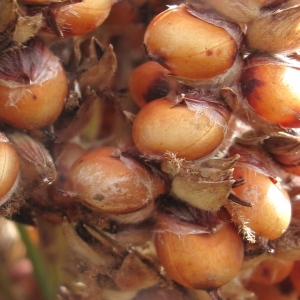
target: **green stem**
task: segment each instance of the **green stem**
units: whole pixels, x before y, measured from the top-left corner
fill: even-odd
[[[38,284],[41,292],[45,300],[53,300],[56,298],[56,294],[53,288],[51,280],[50,281],[47,275],[47,272],[43,258],[37,247],[33,243],[31,239],[25,226],[18,223],[16,223],[16,226],[22,239],[22,240],[26,247],[27,253],[28,258],[30,259],[33,266],[33,270]]]

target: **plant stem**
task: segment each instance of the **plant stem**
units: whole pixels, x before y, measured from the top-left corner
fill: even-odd
[[[25,226],[18,223],[16,223],[16,226],[22,239],[22,240],[26,247],[28,257],[31,261],[33,266],[33,271],[40,289],[41,293],[46,300],[55,300],[56,294],[53,288],[51,280],[48,279],[47,272],[43,258],[40,253],[37,247],[33,243],[31,239]]]

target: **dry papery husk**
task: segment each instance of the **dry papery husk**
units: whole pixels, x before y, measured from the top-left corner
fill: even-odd
[[[184,159],[178,159],[174,153],[167,153],[168,157],[168,160],[164,161],[161,166],[162,170],[172,176],[171,193],[176,197],[200,209],[211,211],[212,210],[217,210],[226,203],[228,197],[232,190],[232,186],[235,181],[232,176],[234,164],[238,161],[239,155],[235,155],[229,158],[214,158],[203,161],[187,161]]]
[[[227,120],[230,116],[229,112],[231,112],[231,107],[224,102],[220,95],[219,90],[215,90],[209,87],[201,87],[203,88],[189,86],[183,83],[176,83],[172,83],[173,87],[166,97],[170,100],[174,102],[175,105],[180,103],[185,102],[187,106],[191,109],[197,110],[197,103],[200,104],[204,102],[210,103],[219,107],[220,113],[222,113]]]
[[[219,230],[220,230],[224,223],[220,223],[216,226],[212,228],[211,228],[204,226],[199,225],[201,224],[192,223],[181,220],[175,216],[168,214],[170,215],[163,215],[164,221],[165,219],[165,224],[166,228],[162,231],[158,229],[154,229],[154,233],[161,233],[165,231],[167,231],[179,236],[182,236],[184,239],[184,236],[194,234],[194,235],[203,234],[210,234]]]
[[[152,201],[149,205],[131,213],[123,214],[103,214],[103,218],[125,224],[136,224],[141,222],[145,220],[155,214],[155,205]]]
[[[0,50],[4,49],[11,44],[12,35],[16,25],[18,15],[17,10],[17,5],[16,1],[12,0],[2,0],[0,3]]]
[[[112,277],[117,287],[121,289],[128,290],[138,290],[148,288],[162,282],[162,278],[154,267],[153,261],[144,256],[144,257],[140,254],[135,251],[130,251],[125,257],[120,268],[112,271]]]
[[[43,14],[39,13],[32,16],[19,16],[13,33],[12,39],[15,44],[19,44],[24,43],[30,39],[31,38],[35,36],[43,25],[43,19],[44,21]]]
[[[267,134],[270,134],[284,129],[277,125],[273,124],[269,122],[265,119],[257,114],[250,106],[247,101],[243,98],[241,90],[239,86],[236,85],[231,87],[224,87],[220,89],[220,96],[223,100],[230,108],[233,114],[237,116],[242,122],[260,132]]]
[[[100,295],[101,298],[99,299],[112,300],[118,299],[121,300],[131,300],[136,296],[139,291],[140,290],[128,290],[126,291],[122,290],[118,290],[106,288],[102,288],[100,293],[97,294],[98,297]]]
[[[26,9],[17,4],[17,0],[2,0],[0,4],[0,45],[1,43],[0,50],[6,50],[13,47],[16,47],[20,44],[25,42],[36,35],[39,30],[43,24],[43,17],[41,13],[38,13],[32,16],[26,15]]]
[[[75,57],[79,66],[72,66],[77,69],[73,79],[65,109],[54,124],[56,134],[61,141],[67,141],[82,133],[83,130],[88,126],[95,115],[99,118],[103,113],[103,108],[106,97],[104,91],[108,89],[112,83],[112,80],[116,70],[116,57],[111,44],[106,49],[102,49],[98,42],[94,37],[80,42],[76,42],[74,46]],[[83,60],[84,53],[88,54]],[[99,52],[103,52],[101,56],[99,58]],[[103,120],[100,118],[100,122]],[[101,126],[99,126],[99,131]]]
[[[299,134],[296,130],[292,130],[288,132],[279,132],[272,136],[267,139],[265,139],[263,145],[266,150],[273,155],[274,155],[276,160],[286,165],[296,165],[300,163],[300,138]]]
[[[245,288],[243,280],[244,280],[242,272],[240,271],[238,275],[232,280],[231,281],[220,288],[220,292],[221,296],[225,299],[237,300],[241,299],[245,300],[249,299],[250,300],[256,299],[254,293],[250,291]]]
[[[246,42],[248,47],[271,53],[275,53],[290,54],[300,49],[300,20],[299,22],[300,5],[299,1],[291,0],[293,1],[288,1],[278,9],[276,8],[270,11],[266,10],[261,12],[258,17],[250,21],[247,25]]]
[[[136,224],[130,224],[114,223],[107,229],[103,229],[102,233],[113,241],[118,244],[134,247],[143,245],[150,240],[152,236],[152,232],[154,225],[154,219],[148,219]]]
[[[58,118],[54,125],[55,134],[60,142],[64,142],[68,141],[77,136],[81,134],[84,129],[88,124],[93,115],[93,113],[97,112],[97,103],[101,102],[101,100],[93,90],[86,91],[85,95],[81,98],[81,93],[78,87],[78,83],[74,81],[74,89],[70,92],[65,108]]]
[[[43,144],[26,134],[21,132],[14,132],[12,133],[8,133],[7,136],[9,140],[12,144],[19,155],[21,159],[22,164],[21,168],[22,176],[26,176],[26,180],[29,179],[29,173],[32,177],[30,181],[34,182],[36,186],[36,182],[40,182],[45,185],[50,184],[56,179],[56,169],[52,157],[48,151]]]
[[[265,5],[270,5],[278,0],[263,1],[251,0],[240,0],[236,1],[226,0],[201,0],[203,1],[195,0],[188,0],[189,5],[190,5],[197,10],[200,10],[206,7],[207,8],[209,7],[215,10],[227,18],[233,21],[240,23],[246,23],[259,16],[261,12],[261,8]]]
[[[79,218],[81,222],[85,224],[85,227],[92,235],[97,236],[101,235],[101,237],[111,241],[115,248],[131,246],[143,245],[144,244],[151,239],[152,231],[154,223],[154,219],[151,218],[139,219],[139,222],[134,223],[124,222],[124,221],[125,217],[119,217],[118,219],[119,215],[105,214],[99,213],[88,209],[84,207],[79,208]],[[149,206],[153,209],[152,205]],[[127,215],[133,215],[133,213]],[[125,221],[129,221],[127,218]],[[127,249],[124,248],[122,251]],[[147,206],[145,209],[147,210]]]
[[[186,84],[193,87],[209,87],[217,90],[222,86],[230,86],[238,80],[240,74],[243,67],[243,60],[237,51],[237,54],[233,64],[227,71],[222,74],[209,79],[195,80],[183,77],[170,75],[169,76],[174,79],[181,83]],[[192,8],[188,6],[188,12],[194,16],[206,22],[219,27],[225,30],[233,39],[236,43],[239,50],[242,41],[243,35],[241,29],[238,25],[233,23],[226,20],[221,16],[215,13],[215,12],[203,10],[204,11],[197,11]]]
[[[232,117],[230,109],[228,105],[217,96],[212,90],[208,89],[191,88],[191,87],[184,85],[178,87],[177,91],[173,91],[166,97],[177,105],[184,102],[188,108],[196,112],[200,115],[203,111],[205,115],[206,111],[210,111],[210,118],[212,123],[223,127],[226,138],[223,138],[223,142],[207,157],[212,157],[213,156],[222,149],[223,152],[226,147],[227,142],[232,139],[231,131],[228,125]],[[206,157],[203,159],[208,159]]]
[[[181,286],[173,284],[173,285],[175,285],[170,288],[165,287],[161,286],[155,286],[148,289],[141,290],[133,300],[146,300],[159,299],[186,300],[211,300],[209,294],[205,291],[198,290],[186,289]],[[196,296],[198,291],[202,295],[198,297]]]
[[[210,116],[212,124],[216,124],[223,127],[225,137],[229,138],[228,131],[228,124],[231,117],[231,112],[229,106],[219,98],[213,94],[211,90],[200,89],[196,89],[186,90],[183,86],[183,91],[179,90],[179,94],[175,97],[170,95],[171,100],[177,104],[182,101],[186,104],[188,108],[196,112],[200,115],[203,111],[210,110]],[[225,138],[224,138],[222,143],[209,155],[202,159],[206,159],[212,157],[218,153],[220,149],[224,147],[224,143],[226,143]]]
[[[59,59],[47,48],[43,42],[37,39],[32,39],[22,46],[16,49],[10,49],[9,51],[1,53],[1,72],[0,85],[12,88],[23,87],[25,91],[30,85],[40,85],[50,79],[54,78],[58,72],[57,67],[59,64]],[[17,95],[21,93],[18,89],[18,94],[11,92],[10,100],[11,100],[9,104],[12,105],[17,102],[21,95]]]
[[[73,300],[73,297],[82,296],[78,298],[89,299],[97,299],[103,288],[112,288],[116,287],[110,277],[111,271],[116,268],[121,264],[123,259],[122,256],[116,254],[111,247],[108,247],[95,239],[88,233],[81,228],[80,229],[76,228],[66,219],[57,229],[61,235],[67,249],[62,262],[61,274],[62,278],[60,290],[60,293],[67,293]]]
[[[225,223],[229,221],[229,217],[223,210],[215,211],[205,211],[192,206],[171,196],[167,195],[167,196],[161,198],[158,205],[159,217],[164,219],[166,224],[166,230],[175,234],[184,236],[188,234],[203,234],[212,233],[218,231]],[[155,232],[159,232],[159,230],[155,228]]]
[[[259,172],[268,176],[273,180],[281,182],[282,185],[288,185],[288,190],[291,188],[290,185],[291,178],[289,173],[285,171],[273,156],[277,153],[286,157],[290,155],[294,158],[293,154],[297,152],[297,137],[292,133],[298,130],[289,130],[289,132],[275,132],[270,135],[255,131],[251,129],[239,136],[235,137],[235,142],[237,146],[241,145],[242,147],[238,153],[244,155],[239,162],[247,164],[247,160],[251,161],[253,158],[253,162],[248,164],[248,168],[255,168],[255,171]],[[248,155],[246,148],[249,147],[249,151]],[[296,153],[295,157],[297,157]]]
[[[273,249],[274,253],[273,256],[279,259],[290,260],[299,260],[300,250],[300,228],[299,219],[292,218],[291,222],[286,232],[279,238],[275,240],[271,241],[269,241],[269,247]]]
[[[221,99],[214,94],[212,90],[208,89],[191,88],[191,87],[184,85],[177,89],[175,93],[171,93],[166,97],[175,103],[175,105],[184,102],[188,108],[195,111],[200,114],[204,110],[206,106],[213,108],[217,115],[221,115],[227,123],[228,119],[229,120],[231,113],[229,106]],[[212,119],[214,122],[218,122],[219,117],[213,117],[212,113]]]
[[[84,260],[88,267],[88,268],[96,270],[100,273],[104,274],[108,274],[121,263],[122,257],[118,255],[112,250],[112,246],[107,244],[106,245],[101,242],[92,236],[86,229],[81,226],[80,229],[80,236],[73,225],[69,221],[65,220],[60,227],[73,254],[81,260]],[[85,241],[80,237],[84,234]]]
[[[114,251],[118,256],[117,266],[116,266],[107,274],[113,279],[116,289],[129,290],[137,290],[150,287],[159,283],[163,283],[163,279],[159,272],[155,262],[152,257],[146,254],[143,254],[143,249],[140,253],[139,248],[132,248],[132,245],[116,243],[115,239],[110,239],[108,235],[104,232],[98,231],[83,225],[84,227],[91,236],[89,239],[91,248],[98,254],[101,256],[102,252],[98,253],[98,248],[92,245],[93,244],[100,244],[100,250],[109,249],[114,249]],[[92,242],[92,236],[96,241]],[[143,248],[147,248],[144,244]]]
[[[239,138],[236,138],[236,143],[229,150],[229,154],[232,155],[239,154],[240,158],[236,164],[236,166],[243,167],[250,169],[256,172],[264,175],[270,178],[274,183],[279,184],[281,183],[281,175],[285,174],[278,165],[276,165],[269,155],[263,150],[260,146],[256,145],[243,144],[243,139]]]

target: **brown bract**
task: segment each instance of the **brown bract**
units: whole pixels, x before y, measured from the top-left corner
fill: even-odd
[[[183,159],[178,159],[172,154],[168,159],[169,160],[163,162],[161,166],[162,170],[172,176],[171,193],[178,198],[189,203],[191,205],[200,209],[210,211],[217,210],[227,202],[228,197],[232,190],[232,186],[234,182],[232,175],[234,165],[238,159],[238,155],[227,159],[221,159],[215,158],[204,161],[194,162],[192,161],[188,162]]]
[[[260,6],[257,0],[240,0],[236,1],[226,0],[204,0],[203,3],[210,7],[214,9],[228,18],[236,22],[240,22],[244,23],[248,22],[256,16],[259,15]],[[187,1],[196,9],[200,1],[192,0]],[[203,9],[200,4],[199,9]]]
[[[299,4],[295,5],[295,1],[287,1],[287,4],[281,9],[274,8],[274,10],[261,12],[258,17],[252,20],[247,25],[246,42],[248,47],[271,53],[280,53],[291,54],[299,49],[300,33],[299,24],[300,26],[299,16],[300,8]]]

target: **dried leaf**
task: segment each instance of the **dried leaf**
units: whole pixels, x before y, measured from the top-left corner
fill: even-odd
[[[98,246],[98,251],[96,252],[89,244],[82,240],[73,227],[67,220],[61,226],[62,231],[70,247],[74,253],[79,259],[83,259],[87,261],[90,265],[95,267],[99,267],[103,269],[103,271],[114,268],[117,260],[113,253],[114,252],[109,253],[106,248],[101,250]]]
[[[57,123],[58,125],[56,129],[56,134],[61,141],[67,141],[80,134],[83,129],[84,129],[95,112],[96,105],[96,101],[99,99],[95,92],[86,92],[84,100],[80,107],[75,114],[66,113],[66,118],[63,117],[64,115],[61,116],[59,121],[62,120],[62,121]]]
[[[272,154],[291,155],[295,155],[299,154],[300,148],[300,136],[284,132],[278,132],[278,133],[270,137],[264,141],[264,145],[268,151],[272,153]]]
[[[172,187],[171,191],[175,196],[184,201],[195,207],[209,211],[218,210],[222,206],[226,204],[228,197],[232,190],[232,186],[234,182],[234,179],[223,181],[212,182],[192,180],[191,178],[182,176],[175,176],[172,182]]]
[[[0,3],[0,50],[4,49],[7,46],[11,43],[12,32],[14,31],[17,18],[17,11],[16,2],[13,0],[1,0]]]
[[[96,65],[89,69],[79,76],[78,81],[81,89],[84,93],[88,87],[97,92],[101,91],[109,87],[110,85],[116,70],[117,64],[116,56],[113,50],[113,46],[109,45],[105,52],[98,63]]]
[[[149,262],[148,264],[142,261],[139,256],[132,252],[127,255],[124,259],[122,264],[120,268],[113,273],[113,277],[116,284],[120,289],[130,290],[137,289],[137,290],[141,289],[148,288],[158,283],[160,279],[159,275],[155,269],[149,267]]]
[[[41,13],[31,16],[19,17],[16,24],[15,31],[14,29],[12,40],[18,43],[23,43],[25,42],[32,37],[35,36],[43,24],[43,17]]]
[[[81,40],[85,37],[77,36],[74,40],[74,55],[77,65],[80,66],[80,70],[86,71],[87,70],[91,68],[97,64],[105,52],[105,51],[98,40],[94,37],[88,38],[90,39]]]
[[[56,176],[56,169],[53,161],[51,156],[47,150],[44,145],[30,137],[26,134],[18,132],[13,132],[15,133],[7,134],[8,138],[13,145],[18,154],[35,167],[35,170],[44,183],[50,184],[55,180]]]

